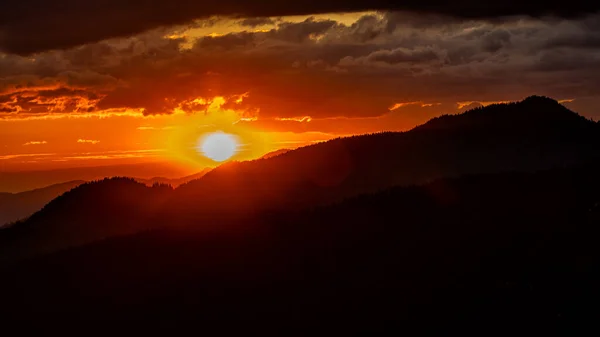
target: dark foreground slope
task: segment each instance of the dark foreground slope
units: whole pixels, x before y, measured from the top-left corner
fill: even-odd
[[[439,180],[423,186],[397,188],[309,211],[274,214],[209,233],[194,227],[167,227],[127,237],[115,238],[25,262],[2,271],[0,289],[10,290],[3,295],[0,317],[7,320],[42,322],[68,318],[68,325],[94,319],[108,326],[134,320],[140,331],[161,322],[172,328],[190,327],[206,332],[286,332],[282,335],[310,331],[312,335],[366,331],[373,333],[416,330],[420,334],[445,335],[452,331],[469,331],[484,335],[524,333],[580,335],[597,331],[600,272],[600,249],[596,243],[600,234],[600,164],[592,164],[583,168],[524,173],[489,174]]]
[[[42,208],[42,207],[55,198],[77,186],[81,185],[85,181],[71,181],[38,189],[17,193],[0,193],[0,227],[9,223],[26,218]]]

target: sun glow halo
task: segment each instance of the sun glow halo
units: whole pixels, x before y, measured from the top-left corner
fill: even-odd
[[[224,161],[232,157],[237,151],[239,142],[236,136],[231,134],[225,133],[221,131],[217,131],[206,135],[199,140],[198,145],[198,151],[206,157],[218,162]]]

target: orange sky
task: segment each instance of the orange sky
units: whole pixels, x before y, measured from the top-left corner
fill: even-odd
[[[320,132],[311,132],[261,131],[248,124],[253,118],[244,119],[241,113],[220,107],[224,101],[221,97],[213,98],[206,111],[200,111],[191,114],[180,111],[170,114],[146,116],[137,111],[126,111],[118,113],[73,114],[66,114],[34,118],[0,120],[0,127],[2,131],[0,135],[0,171],[38,170],[73,167],[107,165],[156,161],[168,161],[192,170],[197,170],[219,164],[202,155],[198,149],[198,143],[203,135],[220,130],[238,136],[240,140],[238,151],[230,160],[245,160],[258,158],[266,153],[282,148],[294,148],[333,138],[332,134]]]
[[[111,165],[150,162],[169,162],[191,172],[207,167],[213,167],[220,164],[202,155],[199,149],[199,142],[203,135],[218,131],[236,135],[240,141],[237,152],[230,160],[245,160],[256,159],[269,152],[283,148],[295,148],[342,136],[382,131],[401,131],[409,129],[443,112],[452,112],[459,108],[465,108],[476,102],[457,102],[455,107],[443,106],[439,103],[405,102],[391,105],[387,114],[375,117],[343,117],[314,118],[310,116],[261,118],[259,112],[253,115],[241,110],[234,110],[249,93],[238,97],[231,108],[222,107],[228,102],[222,97],[205,98],[197,97],[195,101],[204,103],[202,110],[187,112],[177,109],[170,114],[145,115],[136,110],[109,111],[90,113],[67,113],[0,120],[0,171],[43,170],[62,168]],[[480,102],[485,106],[494,102]]]
[[[202,111],[185,112],[177,108],[170,114],[144,115],[139,111],[132,110],[86,113],[67,113],[0,120],[1,135],[0,166],[1,171],[40,170],[74,167],[108,165],[160,161],[167,161],[191,170],[199,170],[205,167],[211,167],[220,164],[200,154],[198,143],[203,135],[218,131],[236,135],[240,141],[237,152],[230,160],[245,160],[256,159],[269,152],[283,148],[295,148],[341,136],[388,130],[406,130],[438,114],[440,104],[416,102],[396,103],[389,108],[389,114],[377,117],[362,117],[352,118],[344,117],[314,118],[310,116],[260,118],[260,113],[252,114],[234,108],[251,94],[246,93],[234,99],[231,109],[223,107],[227,101],[222,97],[192,99],[202,105]],[[417,116],[412,118],[405,111]],[[459,107],[468,103],[456,103]]]

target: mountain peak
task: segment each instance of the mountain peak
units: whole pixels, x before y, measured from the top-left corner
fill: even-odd
[[[531,95],[533,96],[529,96],[521,101],[521,103],[536,104],[561,105],[560,104],[557,100],[546,96],[536,95]]]
[[[578,128],[586,125],[595,124],[567,108],[551,97],[533,95],[518,102],[493,104],[472,109],[456,115],[445,115],[434,118],[422,125],[415,128],[415,130],[456,130],[492,128],[497,129],[514,129],[519,128],[533,131],[543,127],[574,126]]]

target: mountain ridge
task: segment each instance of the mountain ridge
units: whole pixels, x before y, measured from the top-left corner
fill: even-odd
[[[440,117],[406,132],[388,132],[334,139],[323,143],[303,147],[263,161],[259,160],[239,163],[229,163],[213,170],[202,179],[188,182],[175,191],[184,201],[206,198],[201,191],[214,194],[227,192],[229,202],[239,201],[236,205],[243,208],[255,208],[258,204],[252,200],[263,198],[262,205],[274,201],[278,207],[284,207],[286,203],[297,204],[312,203],[316,198],[328,202],[340,196],[330,192],[332,186],[344,193],[354,194],[375,191],[389,186],[423,182],[448,175],[454,176],[469,173],[481,173],[508,170],[530,170],[549,168],[558,165],[572,165],[583,159],[600,155],[600,125],[584,118],[548,98],[533,96],[520,102],[495,105],[473,110],[454,116]],[[307,189],[320,190],[305,198],[300,195]],[[246,192],[245,197],[236,198],[233,189]],[[551,116],[547,121],[538,119],[546,113]],[[253,184],[260,179],[268,184]],[[516,123],[513,116],[522,116]],[[443,128],[439,127],[440,123],[448,126]],[[222,185],[216,181],[228,181]]]
[[[413,130],[434,129],[438,130],[442,129],[462,127],[480,127],[485,123],[490,124],[497,123],[499,127],[516,127],[520,125],[515,122],[529,122],[533,121],[549,123],[555,123],[559,122],[589,124],[589,122],[594,122],[570,110],[554,99],[544,96],[538,96],[534,95],[528,97],[521,101],[506,103],[499,103],[483,106],[468,110],[462,113],[450,115],[448,114],[435,117],[423,124],[414,128]]]
[[[25,191],[12,193],[10,192],[0,192],[0,228],[1,228],[19,220],[23,220],[41,209],[45,205],[52,200],[73,188],[88,182],[100,181],[104,179],[95,179],[90,181],[82,180],[76,180],[59,183]],[[141,178],[131,178],[137,181],[148,186],[156,184],[163,185],[170,185],[174,188],[191,180],[198,179],[208,173],[213,168],[206,168],[194,174],[178,178],[155,177],[147,179]]]
[[[69,244],[84,244],[95,237],[86,234],[79,224],[83,223],[92,228],[96,236],[107,237],[121,233],[119,226],[130,228],[129,222],[136,222],[135,231],[163,225],[192,225],[208,231],[216,221],[225,222],[254,217],[271,212],[299,210],[333,203],[365,193],[374,193],[394,186],[419,185],[437,179],[472,174],[491,174],[501,172],[532,172],[552,168],[578,165],[600,157],[600,124],[584,119],[564,107],[546,100],[528,99],[521,102],[478,109],[460,115],[438,119],[426,128],[420,127],[403,133],[387,132],[336,139],[287,152],[271,158],[244,162],[230,162],[213,169],[201,178],[185,183],[173,190],[160,185],[153,189],[149,187],[133,187],[141,195],[125,200],[134,209],[146,207],[151,210],[151,216],[129,211],[121,205],[108,202],[102,212],[92,207],[95,217],[80,211],[76,222],[69,214],[74,209],[86,209],[84,201],[93,204],[96,187],[101,195],[123,193],[117,186],[112,192],[106,183],[83,185],[89,192],[76,198],[70,193],[72,206],[64,207],[52,202],[44,212],[33,216],[26,223],[31,233],[18,235],[11,248],[0,247],[0,259],[10,255],[9,251],[28,252],[36,247],[44,247],[36,253],[60,249],[65,243],[42,240],[33,245],[28,237],[42,237],[35,234],[43,223],[50,224],[45,230],[52,231],[52,225],[61,229],[51,237],[56,237],[67,228],[73,228],[73,233],[81,231],[82,238],[73,237]],[[510,132],[496,127],[497,123],[470,123],[485,117],[494,120],[503,116],[502,111],[509,110],[506,124],[510,125],[511,116],[533,108],[538,109]],[[550,106],[552,115],[560,116],[540,123],[538,115]],[[448,120],[451,127],[442,130],[430,126]],[[477,126],[465,131],[464,124]],[[112,226],[103,226],[106,221]],[[121,186],[134,186],[128,183]]]

